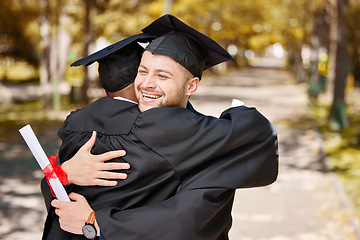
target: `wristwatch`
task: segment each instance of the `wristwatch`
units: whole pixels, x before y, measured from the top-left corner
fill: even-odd
[[[97,235],[97,233],[96,229],[94,225],[95,221],[95,213],[93,210],[89,215],[89,216],[85,224],[82,228],[83,235],[88,239],[95,239]]]

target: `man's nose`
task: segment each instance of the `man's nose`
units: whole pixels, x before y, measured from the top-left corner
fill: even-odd
[[[154,78],[155,77],[149,74],[144,80],[142,85],[146,88],[156,88],[156,84]]]

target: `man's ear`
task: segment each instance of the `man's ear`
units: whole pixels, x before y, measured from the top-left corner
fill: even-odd
[[[199,81],[200,81],[198,77],[195,77],[187,81],[186,95],[188,95],[189,97],[194,93],[195,93],[198,87],[199,83]]]

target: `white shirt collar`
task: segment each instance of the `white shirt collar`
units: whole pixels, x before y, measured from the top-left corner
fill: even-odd
[[[139,104],[131,100],[121,97],[114,97],[114,99],[119,100],[121,100],[133,103],[137,104]]]

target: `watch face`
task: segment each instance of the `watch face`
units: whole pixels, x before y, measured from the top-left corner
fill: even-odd
[[[96,230],[94,226],[89,224],[87,224],[83,226],[82,231],[84,235],[87,239],[94,239],[96,236]]]

